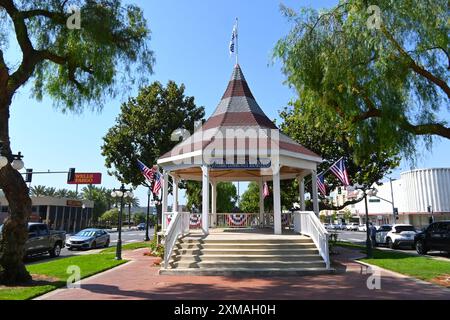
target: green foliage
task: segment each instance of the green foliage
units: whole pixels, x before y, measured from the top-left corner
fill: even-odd
[[[155,164],[160,156],[172,149],[179,142],[171,140],[172,134],[180,128],[193,132],[195,122],[201,120],[204,115],[204,108],[196,106],[194,98],[184,94],[185,88],[183,84],[179,86],[170,80],[165,88],[160,82],[154,82],[149,86],[141,88],[137,97],[131,98],[121,106],[121,113],[116,120],[116,124],[111,128],[103,139],[102,154],[105,158],[105,163],[110,173],[122,182],[136,186],[143,185],[147,187],[147,183],[137,166],[138,158],[148,166]]]
[[[384,176],[388,174],[399,165],[400,158],[398,155],[398,149],[393,149],[377,150],[377,148],[369,149],[360,149],[352,143],[353,136],[344,130],[345,125],[342,119],[336,115],[331,115],[323,116],[326,120],[322,120],[318,117],[311,115],[304,101],[298,101],[279,113],[283,121],[281,128],[286,134],[310,150],[320,155],[324,160],[318,167],[318,171],[322,172],[328,169],[334,163],[342,157],[345,157],[347,170],[350,180],[353,185],[358,185],[363,189],[369,188],[372,184],[376,183],[380,184]],[[333,190],[342,184],[330,171],[325,177],[325,181],[329,190]],[[321,208],[334,208],[332,204],[321,201]],[[310,179],[306,179],[306,189],[311,192],[311,186]],[[320,192],[319,197],[324,198]],[[347,201],[344,205],[348,205]]]
[[[135,225],[137,225],[141,223],[145,223],[146,219],[146,214],[142,212],[137,212],[133,214],[133,221]]]
[[[36,98],[41,99],[45,95],[49,95],[62,110],[81,111],[87,103],[99,109],[103,104],[104,98],[126,90],[128,83],[144,82],[147,76],[152,73],[152,66],[154,62],[153,53],[148,47],[150,32],[141,9],[134,5],[123,5],[121,0],[100,1],[57,1],[15,1],[17,7],[25,17],[23,27],[14,28],[25,55],[24,63],[30,60],[35,62],[34,70],[33,93]],[[81,27],[78,31],[67,28],[66,23],[69,16],[68,9],[71,4],[79,7],[81,15]],[[31,57],[32,53],[24,44],[29,39],[33,44],[35,49],[40,51]],[[10,24],[6,32],[14,32]],[[22,79],[18,79],[14,85],[19,85]],[[5,31],[5,24],[0,31]]]
[[[216,208],[218,213],[224,213],[231,212],[235,206],[238,198],[236,186],[231,182],[218,182],[216,187],[217,199]],[[202,204],[202,186],[201,182],[195,181],[187,181],[186,186],[187,207],[190,211],[193,205],[197,210],[201,210]],[[210,198],[211,196],[211,190],[210,192]],[[211,204],[211,197],[210,202]]]
[[[117,225],[119,216],[119,210],[116,208],[112,209],[111,209],[105,212],[100,216],[99,221],[106,224],[111,226],[113,225]],[[125,221],[126,219],[126,215],[124,211],[122,213],[122,221]]]
[[[320,12],[310,9],[303,9],[299,13],[287,8],[282,9],[292,26],[290,34],[278,42],[273,55],[281,59],[288,84],[297,90],[299,96],[295,106],[300,109],[306,123],[312,121],[319,134],[331,126],[340,131],[357,158],[364,159],[369,154],[381,155],[385,151],[389,156],[399,151],[414,160],[419,135],[430,147],[433,135],[450,138],[450,128],[442,115],[449,111],[449,46],[448,1],[379,0],[372,2],[361,0],[341,1],[336,7]],[[368,28],[372,17],[368,10],[370,4],[377,5],[381,10],[381,28]]]
[[[247,189],[241,196],[240,202],[239,203],[239,207],[242,212],[247,213],[255,213],[259,212],[259,187],[257,183],[255,182],[250,182]]]

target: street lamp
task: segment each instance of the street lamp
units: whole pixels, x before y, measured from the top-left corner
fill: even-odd
[[[149,234],[149,228],[150,210],[150,206],[151,202],[150,198],[152,193],[150,188],[148,188],[148,203],[146,217],[146,228],[145,237],[145,241],[150,241]]]
[[[116,198],[120,198],[120,208],[118,220],[118,239],[116,249],[116,260],[122,260],[121,254],[122,248],[122,241],[121,236],[122,226],[122,222],[123,202],[124,198],[132,198],[133,196],[132,189],[126,189],[123,183],[119,189],[114,189],[111,193],[111,197]]]
[[[23,156],[20,151],[18,154],[12,154],[8,157],[3,155],[2,152],[2,143],[0,140],[0,169],[4,168],[9,163],[11,163],[12,168],[18,171],[24,168],[24,164],[23,160],[22,160],[24,156]]]

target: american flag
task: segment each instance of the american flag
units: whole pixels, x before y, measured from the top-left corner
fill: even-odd
[[[268,197],[270,194],[269,188],[267,182],[265,182],[263,188],[263,194],[264,198]]]
[[[232,34],[229,46],[230,55],[234,53],[235,51],[235,42],[237,38],[238,34],[237,33],[237,20],[236,18],[236,22],[233,28]]]
[[[140,170],[143,175],[147,180],[150,184],[152,183],[155,170],[154,168],[151,169],[149,168],[143,163],[139,160],[137,160],[138,166]]]
[[[320,192],[325,196],[327,195],[327,194],[326,186],[324,180],[324,176],[323,174],[319,174],[317,177],[317,185]]]
[[[154,183],[152,192],[155,194],[158,194],[161,188],[162,183],[163,179],[161,174],[157,171],[156,171],[154,175]]]
[[[350,185],[348,174],[345,165],[344,160],[342,157],[341,159],[331,166],[330,169],[343,184],[345,187]]]

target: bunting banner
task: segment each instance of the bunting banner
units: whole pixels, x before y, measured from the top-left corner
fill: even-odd
[[[201,214],[190,214],[190,229],[194,229],[202,227],[201,226]]]
[[[247,219],[247,215],[245,214],[228,214],[230,215],[226,215],[227,219],[227,225],[233,227],[241,227],[245,226]]]

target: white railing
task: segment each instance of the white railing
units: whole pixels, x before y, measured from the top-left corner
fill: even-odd
[[[169,224],[167,229],[164,234],[164,268],[168,268],[169,261],[172,254],[173,249],[179,237],[188,233],[189,231],[189,213],[185,212],[175,212],[171,213],[172,217]]]
[[[308,211],[294,211],[294,231],[308,236],[312,239],[319,251],[319,253],[325,261],[327,269],[330,269],[330,263],[328,242],[329,234],[322,224],[319,219],[314,212]]]

